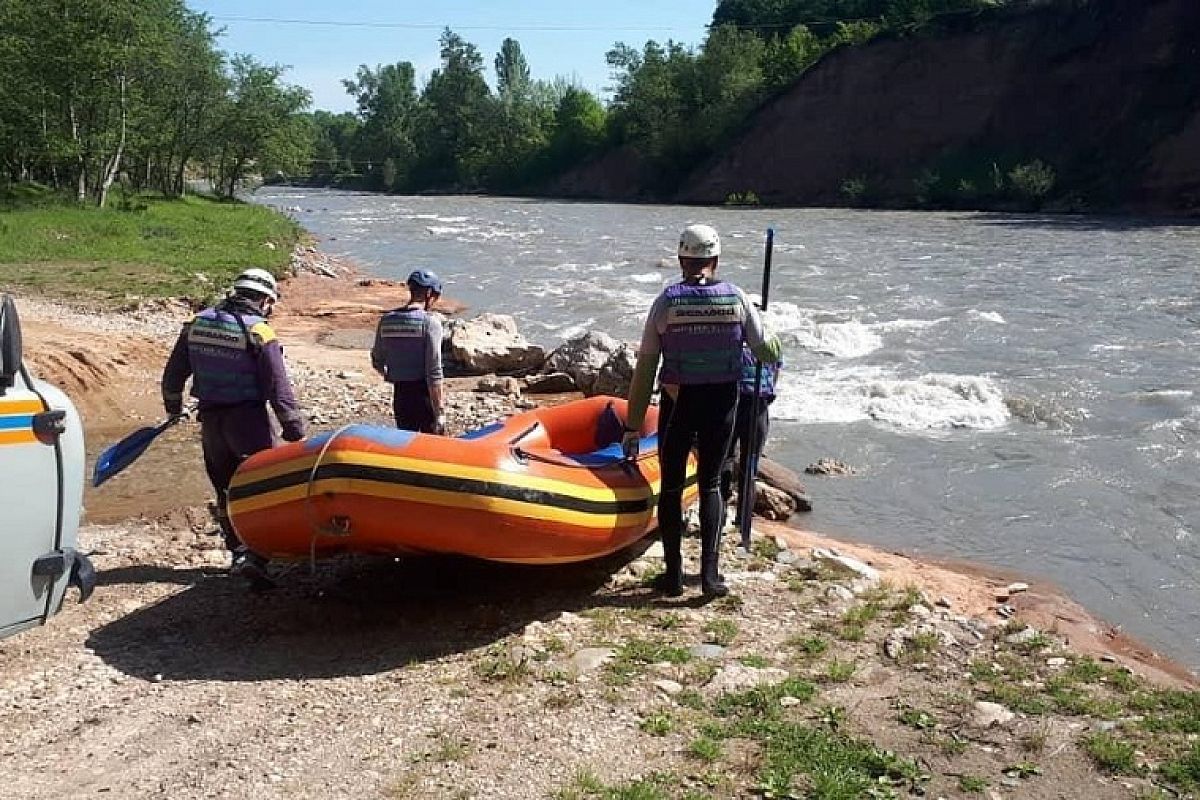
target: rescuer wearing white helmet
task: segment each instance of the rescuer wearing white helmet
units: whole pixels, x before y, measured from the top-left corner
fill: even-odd
[[[199,413],[205,469],[217,495],[217,516],[227,546],[234,556],[233,569],[246,575],[259,587],[266,584],[265,560],[244,548],[230,524],[226,508],[229,485],[238,466],[249,456],[274,445],[274,434],[267,410],[269,403],[282,427],[283,439],[296,442],[304,437],[304,420],[292,389],[279,341],[267,320],[280,296],[275,276],[261,268],[250,268],[237,275],[228,298],[201,312],[183,327],[164,369],[161,385],[165,412],[173,417],[183,413],[183,390],[189,378]]]
[[[646,320],[628,400],[628,415],[622,445],[626,458],[637,458],[646,411],[657,371],[662,392],[658,429],[658,450],[661,466],[661,487],[658,505],[658,519],[663,542],[666,571],[656,580],[656,588],[674,597],[683,593],[681,542],[683,526],[682,501],[688,455],[694,446],[697,450],[702,554],[700,575],[703,594],[712,597],[729,593],[718,569],[720,537],[724,520],[724,502],[721,496],[721,472],[735,426],[744,343],[762,362],[777,363],[781,348],[778,338],[765,334],[759,313],[741,289],[715,277],[722,245],[717,230],[707,225],[690,225],[682,231],[677,249],[683,280],[666,288],[655,301]]]

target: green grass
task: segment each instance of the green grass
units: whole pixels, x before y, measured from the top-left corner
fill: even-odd
[[[639,726],[642,731],[650,735],[660,737],[668,735],[674,728],[674,722],[670,716],[665,714],[654,714],[643,719]]]
[[[606,665],[605,680],[612,686],[627,686],[648,665],[661,662],[676,664],[685,664],[691,660],[691,655],[687,650],[664,642],[641,639],[630,639],[619,647],[612,662]]]
[[[16,187],[0,198],[0,287],[46,292],[52,295],[121,302],[131,295],[142,297],[184,297],[201,300],[222,294],[237,273],[248,267],[262,267],[277,273],[286,266],[301,230],[293,221],[265,207],[196,197],[174,200],[139,195],[124,203],[115,196],[111,207],[104,209],[81,206],[29,188]]]
[[[738,625],[735,621],[724,618],[717,618],[707,623],[704,628],[709,637],[712,642],[723,647],[728,647],[735,639],[739,631]]]
[[[977,776],[963,775],[959,777],[959,789],[964,792],[969,793],[981,793],[986,789],[989,784],[987,780]]]
[[[1139,769],[1134,745],[1117,737],[1111,733],[1101,732],[1085,738],[1082,744],[1084,750],[1101,770],[1116,775],[1130,775],[1139,773]]]

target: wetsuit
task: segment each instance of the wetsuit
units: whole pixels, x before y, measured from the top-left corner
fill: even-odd
[[[434,408],[432,394],[434,387],[443,381],[443,370],[441,354],[442,328],[439,317],[420,307],[410,306],[396,309],[385,314],[377,325],[375,340],[371,353],[372,365],[386,380],[394,385],[393,412],[397,428],[426,433],[441,433],[437,428],[438,409]]]
[[[236,296],[195,316],[183,329],[174,346],[163,373],[161,386],[168,413],[175,413],[188,378],[192,378],[191,395],[197,399],[206,472],[217,496],[218,516],[227,547],[235,552],[241,545],[228,520],[226,505],[229,485],[238,466],[251,455],[274,445],[273,431],[266,408],[269,403],[282,427],[284,440],[297,441],[304,437],[304,422],[289,379],[280,343],[257,307]]]
[[[748,348],[743,348],[742,376],[739,381],[739,400],[733,437],[722,472],[722,496],[726,501],[730,497],[735,476],[739,478],[746,473],[750,454],[749,443],[752,429],[756,428],[754,455],[756,459],[761,456],[769,431],[769,407],[775,396],[781,363],[768,363],[763,365],[759,391],[760,401],[756,418],[754,418],[753,398],[755,390],[756,360]],[[753,509],[756,497],[756,487],[752,482],[749,497],[749,507]],[[735,470],[735,448],[737,453]]]
[[[743,342],[772,362],[778,357],[778,340],[766,341],[758,312],[739,288],[723,281],[682,281],[666,288],[653,305],[645,324],[630,397],[628,428],[637,429],[643,423],[654,371],[662,359],[658,379],[664,391],[659,421],[659,451],[662,479],[658,508],[666,568],[663,585],[674,594],[681,585],[682,499],[689,450],[697,449],[702,553],[701,580],[705,593],[725,593],[718,566],[724,503],[721,496],[721,471],[734,429]]]

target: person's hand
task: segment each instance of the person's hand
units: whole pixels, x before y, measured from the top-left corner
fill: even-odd
[[[436,419],[434,426],[434,434],[440,436],[446,436],[446,418],[445,414],[439,414]]]
[[[168,417],[179,417],[184,415],[183,402],[183,398],[182,393],[164,391],[162,396],[164,409]]]
[[[283,423],[282,438],[288,442],[296,442],[304,439],[304,427],[302,421],[294,421]]]
[[[626,428],[622,437],[621,444],[622,451],[625,459],[629,461],[634,461],[638,457],[640,446],[640,431]]]

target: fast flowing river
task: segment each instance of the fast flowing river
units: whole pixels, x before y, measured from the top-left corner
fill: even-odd
[[[768,455],[798,470],[820,457],[840,458],[862,470],[860,477],[807,480],[815,510],[800,521],[816,531],[921,555],[983,562],[1054,582],[1109,620],[1196,669],[1200,667],[1200,312],[1195,276],[1200,257],[1200,228],[1140,220],[825,210],[744,210],[554,202],[474,197],[401,197],[283,188],[259,190],[255,200],[289,210],[330,252],[350,256],[379,276],[402,279],[414,268],[433,268],[447,281],[447,293],[478,310],[513,314],[528,337],[548,347],[590,327],[635,341],[651,299],[678,271],[659,264],[673,259],[677,232],[689,222],[709,222],[723,234],[722,276],[754,292],[760,286],[766,228],[777,231],[768,323],[786,342],[786,375],[774,412]]]

